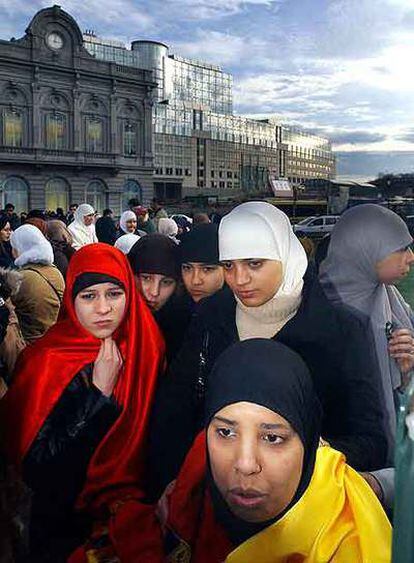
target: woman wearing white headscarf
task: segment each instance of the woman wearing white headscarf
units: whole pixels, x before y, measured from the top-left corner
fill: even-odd
[[[136,242],[141,238],[137,235],[133,233],[129,233],[119,237],[116,241],[114,246],[123,252],[123,254],[127,255]]]
[[[120,227],[122,234],[128,234],[130,233],[135,234],[137,229],[137,218],[135,213],[130,210],[126,210],[128,211],[123,212],[120,218]]]
[[[175,242],[179,245],[179,240],[175,237],[178,233],[178,226],[176,222],[172,219],[168,218],[160,218],[158,222],[158,233],[168,236]]]
[[[79,205],[74,214],[74,221],[68,225],[68,229],[72,235],[73,241],[72,247],[78,250],[83,246],[89,244],[98,242],[98,239],[96,235],[94,222],[95,216],[95,209],[90,205],[86,203]]]
[[[390,210],[374,204],[366,204],[355,207],[343,214],[332,232],[327,255],[320,268],[320,280],[325,293],[332,303],[346,306],[365,323],[368,335],[373,339],[380,373],[383,399],[383,414],[386,424],[388,443],[388,463],[393,465],[396,425],[396,413],[399,401],[399,392],[403,386],[403,378],[412,374],[414,366],[414,330],[412,310],[394,285],[408,274],[414,261],[414,255],[410,247],[413,241],[405,222],[396,214]],[[381,485],[387,502],[392,491],[384,477],[387,473],[375,474]]]
[[[280,341],[300,354],[310,370],[318,394],[324,409],[323,437],[346,455],[349,463],[359,470],[378,468],[385,460],[386,442],[382,425],[373,353],[366,345],[362,325],[358,319],[345,310],[333,307],[325,297],[312,268],[308,268],[305,251],[294,234],[287,216],[281,211],[266,202],[249,202],[239,206],[221,220],[219,231],[219,255],[229,289],[223,289],[201,303],[198,316],[189,331],[187,339],[172,365],[169,374],[161,383],[154,411],[151,440],[155,485],[157,493],[174,478],[192,441],[202,425],[202,415],[204,384],[217,357],[234,341],[260,337]]]
[[[22,282],[18,292],[13,298],[13,302],[23,336],[27,342],[32,342],[41,336],[56,322],[62,300],[65,284],[62,274],[53,263],[53,250],[51,245],[38,228],[32,225],[23,225],[13,232],[11,238],[11,244],[15,258],[15,265],[19,268],[22,275]]]

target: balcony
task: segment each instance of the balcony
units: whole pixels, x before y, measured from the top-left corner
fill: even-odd
[[[119,155],[111,153],[106,153],[79,151],[63,149],[55,149],[5,146],[0,145],[0,163],[14,163],[25,164],[46,165],[50,164],[85,168],[90,166],[111,169],[119,169],[122,165],[123,157]]]

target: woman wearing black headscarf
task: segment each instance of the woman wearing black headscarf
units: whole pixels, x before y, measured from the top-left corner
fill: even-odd
[[[11,250],[10,239],[11,233],[12,231],[9,217],[3,214],[0,217],[0,266],[4,268],[14,267],[14,261]]]
[[[157,233],[153,233],[140,238],[132,247],[128,253],[127,257],[134,273],[140,291],[152,313],[165,339],[167,360],[169,361],[176,351],[176,328],[174,322],[169,322],[173,315],[168,306],[172,298],[177,292],[181,280],[179,260],[179,247],[167,236]]]
[[[346,464],[343,454],[327,446],[319,446],[321,411],[308,369],[297,354],[282,344],[266,339],[252,339],[231,346],[218,359],[212,371],[207,385],[205,407],[205,431],[198,436],[181,470],[177,480],[160,504],[160,515],[165,533],[164,544],[168,560],[196,563],[284,563],[288,561],[312,563],[390,562],[391,527],[375,495],[361,476]]]

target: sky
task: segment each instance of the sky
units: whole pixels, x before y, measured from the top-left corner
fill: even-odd
[[[337,154],[338,175],[372,178],[381,173],[414,172],[414,0],[142,0],[61,0],[60,5],[74,17],[82,30],[93,29],[99,36],[123,41],[128,45],[134,39],[151,39],[168,43],[171,52],[217,64],[234,76],[234,113],[256,117],[275,116],[286,122],[329,137]],[[50,5],[41,0],[0,0],[0,38],[20,37],[37,10]]]

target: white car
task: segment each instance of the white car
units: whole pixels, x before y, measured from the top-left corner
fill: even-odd
[[[328,215],[316,217],[308,218],[294,226],[294,232],[299,236],[305,235],[306,236],[316,236],[320,235],[322,236],[332,231],[334,227],[340,216],[334,215]]]

